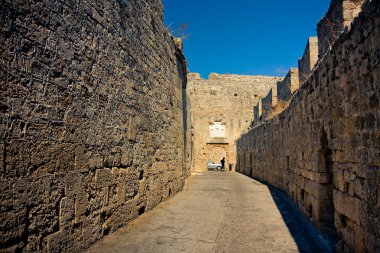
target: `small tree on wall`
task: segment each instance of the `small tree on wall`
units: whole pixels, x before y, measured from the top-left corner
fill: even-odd
[[[329,39],[327,41],[329,47],[331,47],[339,36],[343,30],[343,24],[342,24],[336,20],[334,20],[328,17],[326,17],[323,21],[322,25],[324,26],[329,33],[330,35]]]
[[[176,25],[169,24],[166,29],[167,29],[168,32],[175,37],[180,39],[183,40],[189,39],[190,35],[190,33],[188,33],[188,30],[189,26],[187,22],[186,22],[184,23],[183,23]]]

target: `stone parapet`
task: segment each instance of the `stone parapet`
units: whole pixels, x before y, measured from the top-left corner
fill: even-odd
[[[254,107],[254,126],[257,126],[262,120],[262,99],[260,98],[256,105]]]
[[[299,73],[297,68],[290,68],[284,80],[277,83],[277,99],[280,101],[288,101],[292,98],[293,94],[299,87]]]
[[[301,85],[307,79],[318,60],[318,38],[316,37],[309,37],[303,55],[298,61],[299,77],[299,81]]]
[[[324,17],[321,19],[317,25],[318,41],[318,50],[319,58],[322,58],[335,42],[335,41],[344,30],[346,27],[350,30],[351,24],[355,17],[359,14],[362,9],[362,5],[364,4],[365,0],[332,0],[328,10]]]

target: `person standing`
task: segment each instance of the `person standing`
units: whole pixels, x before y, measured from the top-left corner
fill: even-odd
[[[225,167],[225,157],[222,157],[224,158],[220,161],[221,165],[221,170],[224,171]]]

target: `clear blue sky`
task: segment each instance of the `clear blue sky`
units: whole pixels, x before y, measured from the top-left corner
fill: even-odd
[[[202,77],[207,77],[210,72],[256,75],[265,75],[284,76],[290,67],[297,67],[297,60],[302,56],[308,37],[316,35],[317,22],[323,17],[329,6],[330,0],[241,0],[164,0],[165,25],[171,24],[175,26],[182,23],[188,23],[189,27],[187,31],[191,36],[184,42],[184,52],[188,62],[189,71],[201,73]]]

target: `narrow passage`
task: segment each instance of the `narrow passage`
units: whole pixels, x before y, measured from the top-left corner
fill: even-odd
[[[144,214],[125,227],[110,235],[91,247],[88,251],[92,253],[109,252],[245,252],[253,252],[257,253],[264,252],[323,252],[315,243],[294,221],[293,223],[283,210],[281,214],[273,198],[274,194],[267,186],[238,173],[220,172],[214,171],[193,176],[189,181],[185,190],[160,205],[153,210]],[[288,224],[292,224],[290,229]]]

